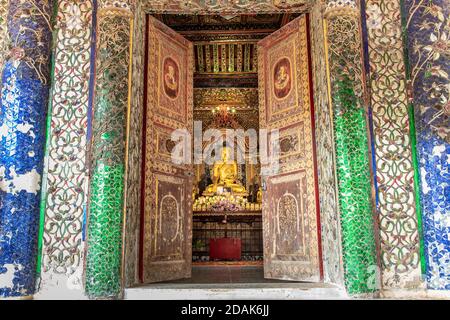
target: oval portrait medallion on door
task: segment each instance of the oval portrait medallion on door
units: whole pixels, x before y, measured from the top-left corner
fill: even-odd
[[[276,62],[273,72],[273,87],[276,98],[281,99],[285,98],[290,93],[292,86],[292,78],[291,65],[290,61],[286,56]]]
[[[170,98],[173,99],[177,98],[179,91],[179,87],[180,73],[178,65],[176,61],[172,57],[168,57],[164,59],[163,68],[164,90],[165,94]]]

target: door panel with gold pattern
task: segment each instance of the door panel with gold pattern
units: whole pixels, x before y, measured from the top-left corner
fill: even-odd
[[[320,266],[318,230],[314,159],[312,105],[310,98],[310,90],[307,27],[306,16],[301,16],[262,40],[258,44],[260,107],[260,128],[269,130],[278,129],[279,145],[278,149],[279,161],[279,171],[263,177],[267,189],[263,193],[264,276],[268,278],[302,281],[320,281]],[[269,135],[268,144],[273,145]],[[262,165],[263,169],[269,165]],[[272,149],[268,148],[270,154]]]
[[[178,141],[172,141],[172,132],[178,128],[192,135],[193,67],[193,48],[191,43],[168,27],[152,17],[148,17],[147,80],[145,142],[145,170],[142,247],[141,275],[144,283],[164,281],[190,277],[191,273],[192,248],[192,184],[193,168],[191,163],[179,163],[172,161],[172,153]]]

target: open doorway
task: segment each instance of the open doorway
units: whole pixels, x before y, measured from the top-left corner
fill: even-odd
[[[288,14],[267,14],[261,15],[206,16],[172,15],[147,16],[146,68],[146,106],[143,150],[144,154],[141,233],[140,277],[142,283],[173,281],[185,283],[215,283],[219,281],[261,283],[277,281],[304,281],[317,282],[321,281],[320,230],[314,147],[314,124],[308,34],[308,17]],[[203,139],[208,129],[217,129],[223,136],[222,147],[208,154],[220,155],[214,162],[174,161],[173,152],[179,141],[194,147],[182,156],[184,160],[196,158],[196,147],[194,121],[201,121],[200,135]],[[240,153],[244,155],[241,162],[237,161],[239,149],[236,142],[227,135],[228,130],[267,131],[266,141],[259,138],[256,153],[252,153],[245,138]],[[277,150],[277,163],[262,161],[261,150],[263,146],[267,149],[266,156]],[[204,155],[209,141],[202,139],[200,153]],[[175,130],[179,130],[178,141],[172,136]],[[279,145],[272,148],[272,143],[275,139]]]

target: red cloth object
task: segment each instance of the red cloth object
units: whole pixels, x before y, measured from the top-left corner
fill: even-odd
[[[211,260],[241,260],[241,239],[237,238],[220,238],[218,239],[210,239],[210,251],[209,255]]]

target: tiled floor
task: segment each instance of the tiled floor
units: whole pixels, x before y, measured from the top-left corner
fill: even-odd
[[[192,277],[189,279],[185,279],[167,282],[164,283],[176,283],[180,284],[184,283],[197,284],[203,284],[212,283],[216,284],[229,283],[273,283],[288,282],[288,281],[264,279],[263,266],[252,266],[230,265],[226,265],[224,266],[193,266],[192,271]]]
[[[238,266],[223,265],[219,266],[193,266],[191,279],[186,279],[150,284],[146,284],[127,289],[125,293],[127,299],[153,299],[157,300],[162,299],[200,300],[207,299],[229,299],[233,300],[240,299],[248,300],[259,299],[346,299],[345,291],[335,286],[323,283],[298,282],[264,279],[262,266]]]

